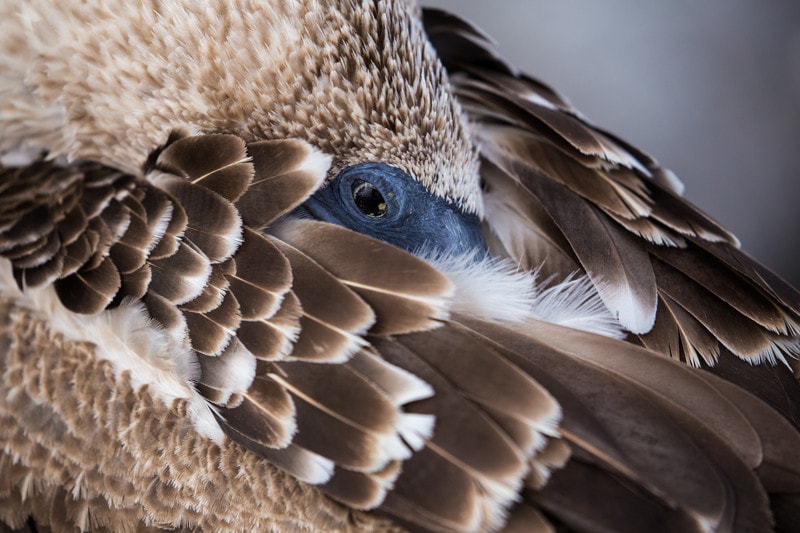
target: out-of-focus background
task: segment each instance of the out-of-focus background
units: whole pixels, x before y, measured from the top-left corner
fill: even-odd
[[[686,185],[685,196],[736,234],[748,252],[800,289],[800,40],[800,0],[757,2],[750,0],[674,0],[670,2],[645,2],[630,0],[420,0],[421,5],[443,7],[473,21],[496,40],[502,54],[521,69],[557,89],[593,122],[639,147],[675,172]]]

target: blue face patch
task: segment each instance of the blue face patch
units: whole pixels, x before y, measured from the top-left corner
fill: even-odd
[[[344,169],[329,185],[318,191],[301,206],[298,211],[313,218],[343,226],[413,252],[421,250],[435,254],[460,254],[477,251],[483,252],[486,248],[477,215],[462,213],[456,205],[432,194],[420,183],[398,168],[381,163],[361,163]]]

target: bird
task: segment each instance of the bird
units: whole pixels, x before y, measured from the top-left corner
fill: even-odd
[[[593,124],[554,90],[506,62],[485,33],[457,15],[399,0],[89,2],[34,0],[0,6],[0,523],[10,531],[792,531],[800,518],[800,293],[742,250],[736,237],[684,198],[681,180],[641,150]]]

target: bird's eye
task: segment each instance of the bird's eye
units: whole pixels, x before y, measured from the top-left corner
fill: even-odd
[[[372,218],[383,218],[387,213],[388,207],[385,199],[379,190],[372,183],[362,180],[353,180],[352,187],[352,192],[353,198],[358,209],[366,216]]]

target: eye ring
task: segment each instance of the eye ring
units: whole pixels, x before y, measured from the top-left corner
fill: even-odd
[[[354,179],[351,185],[351,191],[354,203],[360,212],[364,215],[370,218],[384,218],[388,212],[388,203],[378,188],[372,183],[368,181],[360,179]]]

